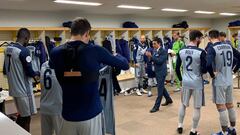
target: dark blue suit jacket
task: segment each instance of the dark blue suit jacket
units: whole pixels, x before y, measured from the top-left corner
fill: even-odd
[[[156,77],[160,78],[158,77],[166,76],[167,74],[167,59],[168,55],[166,51],[161,47],[158,51],[159,52],[154,53],[152,59],[152,61],[154,62],[154,66],[156,75]]]

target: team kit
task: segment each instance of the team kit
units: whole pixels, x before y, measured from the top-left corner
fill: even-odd
[[[31,116],[37,113],[37,111],[33,89],[34,85],[40,83],[41,87],[40,113],[41,117],[41,131],[42,135],[95,135],[116,134],[115,123],[114,100],[114,96],[120,93],[115,91],[113,76],[115,70],[129,70],[129,60],[117,53],[112,52],[101,46],[89,43],[90,37],[91,26],[87,19],[83,18],[76,18],[71,25],[71,39],[62,45],[52,48],[45,60],[40,61],[37,57],[40,55],[36,46],[29,44],[30,32],[27,28],[18,29],[16,42],[9,45],[5,48],[4,73],[7,77],[9,85],[9,95],[13,97],[18,113],[16,123],[29,132],[30,130]],[[201,116],[201,108],[205,106],[204,79],[204,74],[209,74],[213,81],[211,81],[213,102],[216,106],[216,111],[219,115],[220,131],[212,135],[237,135],[236,124],[237,118],[233,103],[233,73],[237,72],[240,66],[240,54],[226,38],[226,34],[217,30],[212,30],[207,33],[208,37],[204,37],[204,33],[197,30],[192,30],[189,34],[189,44],[184,43],[179,32],[173,32],[173,42],[171,47],[167,45],[167,41],[160,38],[156,37],[149,43],[145,35],[141,35],[139,42],[133,43],[133,64],[135,76],[136,88],[134,91],[138,97],[146,93],[149,98],[153,95],[152,90],[155,86],[157,90],[157,98],[152,108],[149,113],[159,112],[160,106],[167,106],[174,103],[165,86],[166,77],[170,76],[171,82],[176,84],[176,92],[181,93],[181,102],[178,110],[173,110],[178,112],[178,121],[176,121],[176,134],[183,134],[185,113],[191,98],[193,101],[193,107],[192,126],[190,131],[186,131],[191,135],[199,135],[198,127]],[[204,38],[208,38],[209,42],[205,50],[198,48]],[[170,75],[168,72],[167,64],[170,65]],[[163,98],[167,101],[161,104]]]

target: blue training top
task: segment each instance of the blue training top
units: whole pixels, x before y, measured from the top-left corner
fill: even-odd
[[[102,105],[100,99],[99,91],[98,89],[99,85],[98,80],[90,83],[84,83],[74,82],[70,84],[64,81],[63,82],[64,64],[65,64],[63,56],[64,56],[64,45],[54,48],[51,53],[50,57],[51,63],[50,61],[50,66],[55,70],[57,78],[62,88],[63,92],[63,106],[62,115],[65,120],[70,121],[83,121],[88,120],[93,118],[102,112]],[[87,45],[80,41],[72,41],[67,44],[74,47],[81,45],[86,45],[81,52],[81,56],[77,62],[80,66],[81,71],[86,71],[97,72],[101,69],[100,64],[104,64],[119,68],[125,70],[129,69],[128,61],[123,57],[118,55],[116,57],[111,54],[105,49],[99,46]]]

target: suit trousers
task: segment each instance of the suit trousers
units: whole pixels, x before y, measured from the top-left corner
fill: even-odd
[[[156,75],[157,82],[157,86],[158,94],[157,98],[155,102],[154,108],[159,108],[162,100],[163,95],[167,101],[171,100],[170,96],[167,91],[165,87],[165,83],[164,85],[166,77],[167,76],[162,76]]]

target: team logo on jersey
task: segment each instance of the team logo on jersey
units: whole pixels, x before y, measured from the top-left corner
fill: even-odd
[[[29,56],[28,57],[27,55],[26,60],[29,64],[32,60],[33,59]]]

